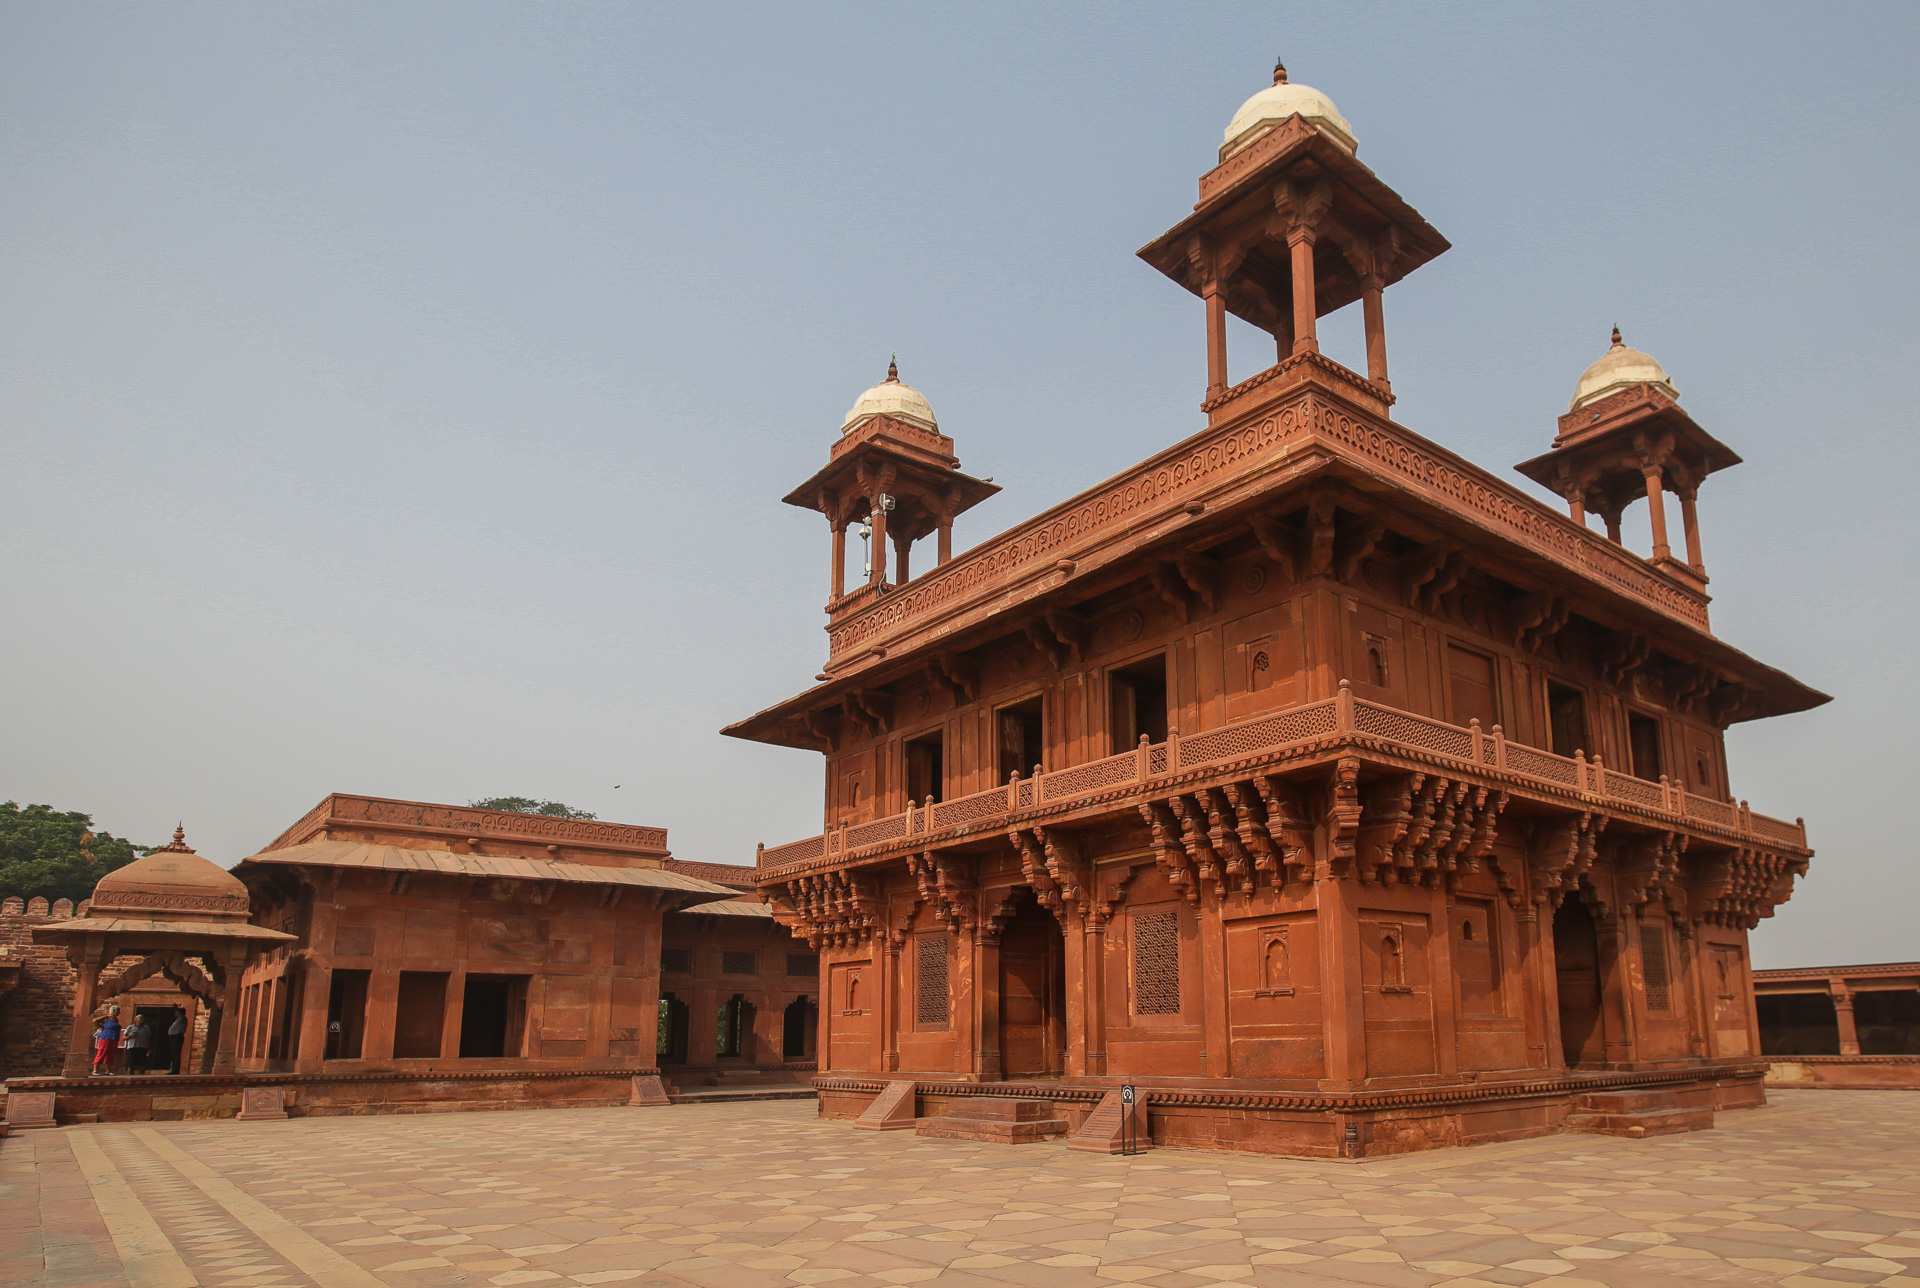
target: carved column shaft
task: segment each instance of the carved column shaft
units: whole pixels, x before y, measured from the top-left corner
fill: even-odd
[[[1383,308],[1383,293],[1379,276],[1371,275],[1366,279],[1363,297],[1364,327],[1369,380],[1385,389],[1390,388],[1388,373]]]
[[[1657,468],[1643,469],[1650,510],[1653,540],[1653,558],[1657,560],[1671,558],[1671,553],[1664,510],[1664,490],[1661,471]]]
[[[1294,353],[1319,353],[1317,338],[1316,282],[1313,260],[1315,239],[1312,229],[1296,227],[1288,233],[1291,261]]]
[[[836,601],[845,595],[845,541],[846,523],[835,518],[832,522],[832,554],[830,588],[832,600]]]
[[[1205,302],[1208,370],[1208,398],[1216,396],[1228,389],[1228,373],[1226,343],[1226,315],[1224,285],[1216,281],[1208,281],[1203,287],[1203,297]]]
[[[1838,1029],[1840,1055],[1857,1055],[1861,1054],[1855,1017],[1853,993],[1842,979],[1831,979],[1829,983]]]
[[[1684,536],[1687,548],[1687,562],[1697,571],[1704,573],[1704,567],[1696,506],[1697,492],[1690,488],[1680,493]]]
[[[76,973],[69,1048],[62,1070],[63,1076],[85,1078],[90,1074],[94,1049],[93,1028],[93,1013],[98,1002],[98,979],[109,958],[104,942],[90,936],[89,941],[70,957]]]

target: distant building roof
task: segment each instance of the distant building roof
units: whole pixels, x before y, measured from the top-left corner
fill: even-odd
[[[523,857],[469,854],[351,841],[320,840],[260,853],[242,861],[235,870],[243,875],[257,865],[304,865],[429,873],[515,880],[531,880],[671,889],[714,899],[731,899],[738,891],[664,867],[611,867]]]
[[[772,920],[773,915],[771,907],[763,902],[743,900],[731,900],[697,905],[677,910],[686,914],[752,917]]]
[[[755,887],[757,869],[749,865],[733,865],[670,859],[663,864],[666,870],[673,871],[705,881],[750,888]]]

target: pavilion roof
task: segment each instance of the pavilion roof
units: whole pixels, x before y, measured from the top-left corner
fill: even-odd
[[[660,867],[636,868],[603,866],[512,856],[481,855],[344,840],[317,840],[244,858],[234,871],[243,876],[265,865],[315,866],[522,880],[647,887],[731,900],[739,891]]]

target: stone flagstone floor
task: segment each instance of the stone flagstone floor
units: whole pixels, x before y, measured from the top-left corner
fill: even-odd
[[[1767,1109],[1721,1114],[1715,1131],[1643,1141],[1571,1135],[1347,1165],[1173,1149],[1127,1158],[1072,1153],[1057,1143],[1002,1147],[853,1130],[794,1102],[302,1120],[110,1125],[24,1133],[0,1143],[0,1283],[125,1288],[341,1288],[624,1284],[647,1288],[940,1284],[1080,1286],[1347,1285],[1920,1284],[1920,1092],[1778,1091]]]

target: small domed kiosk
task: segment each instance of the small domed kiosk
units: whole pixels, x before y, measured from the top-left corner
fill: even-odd
[[[34,942],[63,945],[75,972],[72,1037],[62,1070],[65,1077],[88,1077],[92,1064],[92,1031],[100,1002],[160,973],[203,1001],[212,1011],[200,1072],[229,1073],[235,1069],[238,1024],[226,1022],[237,1013],[241,974],[252,952],[294,939],[292,935],[250,923],[250,898],[243,882],[189,847],[179,827],[170,843],[101,878],[80,917],[33,928]],[[101,978],[109,964],[129,956],[140,959],[110,978]]]
[[[1698,488],[1707,474],[1741,463],[1741,458],[1696,423],[1679,405],[1679,394],[1661,364],[1650,355],[1627,345],[1616,325],[1609,349],[1582,373],[1549,452],[1517,465],[1518,471],[1567,500],[1571,517],[1584,526],[1588,512],[1600,513],[1610,540],[1621,544],[1621,512],[1643,497],[1648,501],[1652,540],[1651,558],[1665,573],[1699,589],[1706,584],[1696,505]],[[1670,547],[1663,498],[1668,491],[1681,498],[1685,560],[1675,558]]]

